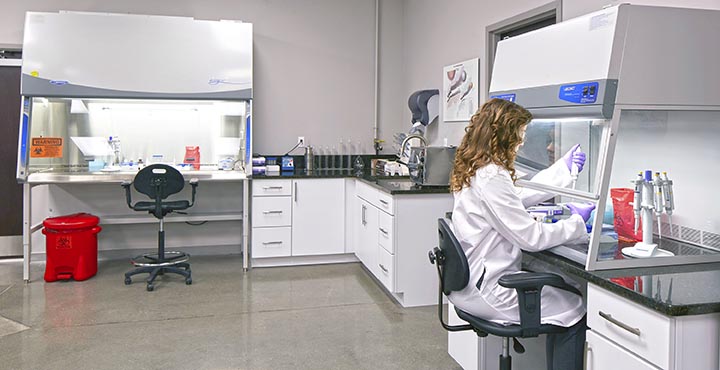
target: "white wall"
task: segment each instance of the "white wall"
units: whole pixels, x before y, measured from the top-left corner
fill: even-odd
[[[403,18],[404,64],[404,84],[402,92],[406,97],[415,90],[430,88],[441,88],[443,67],[464,60],[480,57],[480,86],[486,86],[486,27],[551,2],[550,0],[523,0],[498,2],[463,0],[442,1],[426,0],[406,0]],[[562,0],[562,19],[568,19],[600,9],[604,6],[627,2],[635,4],[705,8],[720,8],[720,0],[642,0],[632,1],[610,0]],[[457,122],[445,123],[440,120],[436,135],[431,138],[433,145],[440,145],[446,136],[450,144],[460,144],[467,122]],[[410,111],[406,107],[403,111],[403,123],[409,122]],[[481,103],[487,99],[487,91],[481,90]],[[405,131],[410,127],[406,125],[401,128]]]
[[[404,38],[403,29],[405,8],[409,2],[405,0],[380,0],[380,21],[379,60],[379,94],[378,105],[379,115],[378,119],[379,127],[378,137],[386,141],[383,145],[383,153],[395,153],[392,143],[393,133],[398,132],[405,132],[410,128],[409,120],[405,122],[404,112],[408,110],[407,101],[409,94],[405,94],[404,86],[405,80]]]
[[[365,149],[370,150],[372,146],[374,67],[374,34],[375,0],[215,0],[198,1],[186,0],[137,0],[115,1],[87,0],[3,0],[0,12],[0,45],[21,44],[25,11],[52,11],[63,10],[189,16],[201,19],[237,19],[254,23],[254,86],[255,90],[254,115],[254,148],[255,152],[274,153],[285,152],[296,143],[297,136],[305,136],[308,143],[315,145],[336,145],[341,136],[361,140]]]
[[[485,86],[487,62],[485,58],[487,26],[548,3],[548,0],[524,0],[497,2],[462,0],[443,1],[427,0],[407,0],[403,20],[405,84],[402,93],[406,97],[416,90],[434,88],[442,90],[442,70],[444,66],[473,58],[480,58],[480,86]],[[465,122],[444,123],[439,119],[436,136],[430,139],[434,145],[442,145],[443,138],[447,137],[449,144],[458,145],[464,133]],[[406,106],[403,112],[403,122],[410,122],[410,113]],[[481,102],[486,99],[486,91],[481,91]],[[403,128],[405,132],[411,126],[407,124]]]

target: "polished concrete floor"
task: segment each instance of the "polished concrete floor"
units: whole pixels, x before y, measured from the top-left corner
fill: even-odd
[[[123,285],[123,273],[131,266],[125,261],[100,261],[98,275],[87,281],[46,283],[42,280],[44,264],[32,265],[33,281],[29,284],[23,284],[21,262],[0,262],[0,369],[450,369],[461,369],[447,354],[447,336],[437,320],[435,307],[403,308],[389,298],[358,264],[347,264],[255,269],[244,275],[239,257],[194,257],[192,261],[193,285],[187,287],[179,276],[165,276],[156,285],[155,292],[147,292],[142,277],[130,286]]]

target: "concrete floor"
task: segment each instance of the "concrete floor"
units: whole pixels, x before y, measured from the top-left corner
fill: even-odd
[[[447,335],[437,320],[435,307],[404,309],[389,298],[358,264],[351,264],[255,269],[243,275],[240,257],[194,257],[192,261],[193,285],[187,287],[179,276],[166,275],[156,285],[155,292],[146,292],[143,280],[139,276],[131,286],[123,285],[123,273],[131,267],[126,261],[100,261],[98,275],[84,282],[59,282],[46,284],[42,279],[45,264],[32,264],[33,282],[27,285],[21,281],[22,270],[20,261],[0,262],[0,321],[5,318],[6,325],[0,324],[0,369],[331,369],[461,369],[447,354]]]

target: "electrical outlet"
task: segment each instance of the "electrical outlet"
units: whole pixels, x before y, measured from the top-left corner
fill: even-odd
[[[306,144],[304,136],[298,136],[298,141],[297,139],[298,147],[305,147],[306,145]]]

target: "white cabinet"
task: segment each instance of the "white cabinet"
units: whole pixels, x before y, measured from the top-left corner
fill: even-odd
[[[356,186],[359,190],[357,200],[359,212],[359,221],[357,227],[357,243],[355,247],[356,255],[369,271],[391,292],[395,292],[395,261],[394,256],[390,251],[394,250],[393,246],[394,242],[392,238],[394,217],[382,210],[393,204],[392,199],[385,196],[384,202],[380,202],[380,191],[371,188],[366,184],[361,184]]]
[[[605,369],[609,368],[682,370],[687,369],[717,369],[720,363],[717,351],[720,334],[720,314],[716,313],[708,314],[670,317],[659,313],[592,284],[588,284],[587,302],[588,334],[588,350],[586,359],[592,366],[587,369]]]
[[[253,228],[252,243],[251,242],[253,258],[282,257],[291,256],[291,227],[279,227],[275,228],[267,227],[260,228]]]
[[[339,254],[345,253],[345,179],[262,179],[252,181],[253,196],[252,201],[252,258],[308,256]]]
[[[291,196],[292,180],[288,179],[274,179],[270,180],[252,180],[252,214],[251,258],[286,257],[291,256],[292,246],[291,234],[292,218],[292,200]]]
[[[359,260],[368,268],[373,271],[377,260],[377,244],[378,210],[370,203],[358,197],[357,202],[358,217],[357,218],[356,238],[355,252]]]
[[[660,369],[621,347],[598,335],[594,332],[590,330],[586,335],[587,344],[586,345],[586,365],[585,369],[590,370],[621,369],[646,370],[656,370]]]
[[[590,284],[588,288],[588,313],[587,318],[589,327],[598,334],[625,348],[661,368],[666,369],[670,367],[672,342],[674,331],[672,319],[621,297],[597,286]]]
[[[450,193],[410,193],[394,195],[358,179],[355,188],[356,195],[355,212],[356,221],[354,229],[356,242],[354,249],[358,258],[375,277],[395,298],[403,307],[437,304],[437,276],[433,265],[428,262],[427,253],[437,245],[437,220],[452,210],[453,199]]]
[[[253,199],[253,208],[251,213],[254,227],[272,227],[291,226],[292,216],[292,204],[289,196],[279,196],[277,197],[258,197]]]
[[[292,211],[292,256],[340,254],[345,252],[345,212],[343,207],[345,200],[344,179],[311,179],[293,180]]]

